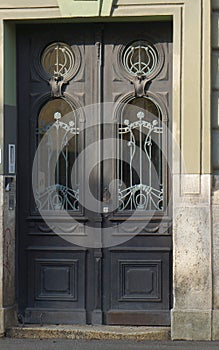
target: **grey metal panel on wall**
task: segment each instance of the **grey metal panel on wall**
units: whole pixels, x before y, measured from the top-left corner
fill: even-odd
[[[16,155],[17,135],[17,110],[16,106],[11,106],[5,105],[4,108],[4,173],[7,174],[12,174],[16,173],[16,168],[15,166],[15,171],[11,172],[10,170],[9,163],[9,144],[14,145],[15,145],[15,163],[16,161]]]

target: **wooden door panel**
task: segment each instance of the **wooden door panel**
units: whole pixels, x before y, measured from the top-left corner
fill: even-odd
[[[51,207],[44,214],[45,222],[36,208],[36,204],[32,190],[32,166],[37,146],[38,119],[42,109],[48,103],[56,101],[59,108],[59,102],[66,100],[70,101],[78,108],[97,101],[96,89],[91,88],[96,84],[96,70],[94,63],[96,53],[95,40],[95,32],[89,29],[89,25],[83,27],[79,25],[49,26],[19,26],[18,35],[18,101],[19,107],[18,148],[19,152],[18,165],[18,218],[17,243],[19,248],[18,265],[23,267],[18,269],[19,303],[19,311],[23,323],[86,323],[94,307],[94,286],[92,282],[94,268],[91,249],[81,248],[71,243],[71,237],[78,236],[86,232],[85,224],[82,233],[82,226],[87,220],[86,208],[80,206],[79,210],[71,212],[68,220]],[[63,84],[61,96],[52,96],[50,77],[46,75],[41,66],[41,59],[44,49],[54,42],[63,42],[77,49],[78,68],[72,78]],[[92,136],[96,141],[96,136],[93,132],[88,141],[83,134],[80,141],[80,147],[86,147],[86,143],[92,141]],[[80,179],[83,179],[85,169],[80,166]],[[80,114],[79,126],[87,121]],[[80,181],[80,196],[83,196],[83,181]]]
[[[38,247],[34,246],[28,248],[28,308],[25,309],[25,319],[27,323],[52,323],[56,322],[69,324],[76,323],[86,323],[86,306],[85,289],[86,273],[85,269],[86,263],[86,249],[72,249],[72,247],[58,247],[54,248],[54,246],[48,247]]]
[[[125,246],[112,248],[106,253],[107,257],[105,261],[110,262],[107,270],[110,277],[109,281],[106,281],[109,290],[108,303],[106,307],[105,317],[106,323],[113,324],[117,324],[132,325],[130,324],[142,325],[146,324],[151,325],[166,325],[170,324],[169,304],[170,302],[170,284],[169,282],[171,257],[170,248],[166,247],[152,247],[148,244],[148,240],[145,240],[145,247],[137,247],[132,244],[129,247]]]
[[[55,101],[57,107],[66,101],[75,108],[80,110],[78,121],[79,139],[77,155],[92,143],[102,139],[112,138],[111,146],[105,141],[102,147],[98,144],[92,157],[94,167],[90,189],[97,201],[105,198],[109,192],[109,183],[118,177],[117,159],[121,106],[135,99],[147,98],[147,101],[159,101],[166,127],[171,128],[171,104],[172,34],[171,23],[153,23],[139,22],[135,23],[23,25],[18,25],[18,112],[19,116],[18,131],[18,157],[17,224],[19,311],[24,322],[31,323],[97,323],[133,325],[166,325],[170,323],[171,292],[171,206],[167,205],[170,198],[171,181],[169,167],[166,160],[162,162],[162,175],[164,192],[164,209],[154,210],[153,215],[139,204],[136,212],[127,206],[126,210],[111,210],[109,202],[118,202],[118,188],[112,193],[109,201],[101,204],[107,207],[107,213],[99,213],[97,206],[86,209],[85,177],[89,171],[86,151],[79,168],[78,179],[79,206],[77,210],[67,210],[71,211],[68,221],[52,207],[45,213],[46,223],[37,209],[32,189],[32,166],[39,139],[39,118],[48,122],[47,114],[41,111],[47,104]],[[151,77],[147,83],[142,77],[131,76],[124,66],[123,57],[126,47],[139,41],[151,43],[161,49],[162,57],[158,72],[151,67]],[[71,242],[70,236],[89,233],[89,227],[101,230],[106,243],[109,238],[104,236],[105,229],[110,229],[111,236],[123,242],[120,246],[89,248],[84,243],[84,248]],[[57,71],[53,66],[54,75],[49,74],[52,43],[64,43],[73,50],[75,69],[60,76],[61,65]],[[169,161],[171,157],[171,141],[168,134],[162,137],[162,144]],[[103,102],[102,109],[96,110],[88,116],[84,112],[86,106]],[[104,150],[110,148],[112,158],[104,162]],[[135,212],[127,226],[120,225]],[[43,69],[41,62],[45,62],[48,72]],[[111,108],[104,102],[112,102]],[[51,108],[51,113],[55,116],[55,109]],[[127,66],[132,61],[127,59]],[[144,183],[149,180],[145,176]],[[82,222],[83,228],[78,228]],[[59,122],[59,115],[55,121]]]
[[[104,322],[108,324],[141,325],[170,325],[171,291],[171,207],[168,202],[171,183],[166,159],[163,165],[164,210],[154,210],[153,214],[147,210],[132,210],[128,207],[124,211],[114,210],[103,219],[103,226],[111,228],[113,237],[127,237],[126,241],[121,245],[104,250],[104,263],[103,267],[104,293]],[[166,127],[171,127],[171,72],[172,48],[171,27],[170,23],[147,23],[140,22],[131,25],[126,23],[115,24],[113,28],[110,24],[105,25],[104,38],[105,60],[103,96],[105,101],[113,101],[116,105],[123,104],[123,110],[125,105],[134,98],[142,99],[149,96],[159,100],[162,105],[163,117],[162,123],[166,123]],[[159,71],[144,87],[143,96],[138,96],[140,90],[135,87],[134,77],[130,76],[125,70],[122,59],[122,54],[126,48],[139,40],[150,42],[161,47],[163,61]],[[103,162],[103,187],[107,188],[112,180],[119,177],[117,168],[119,164],[115,160],[118,156],[115,144],[112,148],[113,153],[112,161]],[[103,131],[106,138],[110,137],[114,139],[118,138],[118,128],[119,120],[122,110],[116,107],[113,116],[108,115],[107,123],[115,128],[106,126]],[[165,154],[170,156],[170,148],[168,151],[169,135],[163,135],[163,142],[161,147],[165,148]],[[131,115],[126,113],[124,119],[130,119]],[[126,226],[122,223],[128,219]],[[132,186],[127,182],[126,187]],[[114,195],[119,192],[114,190]],[[145,179],[146,184],[149,179]],[[138,121],[137,116],[134,120]]]

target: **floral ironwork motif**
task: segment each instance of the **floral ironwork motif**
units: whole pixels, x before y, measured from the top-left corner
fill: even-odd
[[[41,172],[40,167],[43,160],[39,158],[38,162],[39,164],[39,172],[38,187],[35,193],[35,198],[37,209],[42,210],[62,210],[62,209],[75,211],[79,211],[79,191],[77,182],[74,188],[70,187],[70,175],[69,175],[71,163],[76,159],[77,153],[76,155],[77,140],[73,140],[75,135],[79,135],[79,128],[76,127],[75,123],[72,119],[67,123],[61,120],[62,116],[60,112],[54,112],[54,121],[52,125],[50,121],[47,126],[44,122],[37,130],[38,140],[42,139],[42,136],[47,138],[46,143],[47,148],[46,151],[48,153],[43,155],[44,163],[48,162],[46,172]],[[55,184],[51,181],[50,166],[50,162],[55,155],[57,162],[56,169]],[[74,152],[74,159],[70,161],[70,150],[72,139],[75,147]],[[75,174],[75,182],[77,177]]]
[[[159,160],[158,168],[161,169],[162,165],[162,160],[160,148],[161,146],[161,137],[159,137],[158,142],[160,144],[155,145],[153,141],[153,134],[161,135],[163,133],[163,129],[159,122],[155,119],[151,122],[144,120],[145,115],[141,110],[137,114],[138,120],[131,122],[127,119],[124,120],[118,131],[120,136],[120,140],[123,141],[123,135],[126,135],[127,145],[130,149],[129,162],[129,172],[128,185],[127,183],[127,179],[124,181],[122,172],[122,164],[120,164],[120,172],[119,176],[120,180],[119,190],[118,188],[119,211],[130,210],[163,210],[163,198],[162,171],[157,175],[156,182],[154,179],[154,174],[159,170],[154,168],[152,152],[153,147],[157,147],[159,153],[158,162]],[[138,180],[134,179],[134,175],[133,162],[136,156],[137,159],[139,175]],[[138,140],[139,146],[137,149],[136,130],[138,133]],[[146,155],[147,167],[144,161],[143,156]],[[148,183],[144,183],[145,178],[147,179]],[[120,148],[124,146],[121,144]],[[124,182],[126,186],[124,189]]]

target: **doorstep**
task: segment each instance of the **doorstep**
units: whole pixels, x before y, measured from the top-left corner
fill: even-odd
[[[69,325],[49,325],[45,326],[33,325],[26,326],[22,326],[12,327],[6,331],[6,336],[16,338],[23,338],[46,339],[74,339],[97,340],[134,340],[139,341],[150,340],[170,340],[170,327],[156,327],[134,326],[130,327],[126,326],[102,326],[80,325],[69,326]]]

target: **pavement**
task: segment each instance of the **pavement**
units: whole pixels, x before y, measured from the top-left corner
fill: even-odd
[[[188,341],[137,341],[115,340],[84,340],[62,339],[23,339],[7,338],[0,338],[0,350],[219,350],[219,341],[206,342]]]

